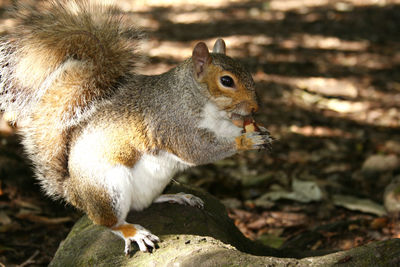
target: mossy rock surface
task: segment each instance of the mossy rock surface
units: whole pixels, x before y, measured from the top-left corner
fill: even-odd
[[[66,239],[61,244],[50,266],[337,266],[400,266],[400,240],[396,239],[375,243],[347,251],[314,257],[307,257],[310,252],[288,251],[281,251],[266,247],[245,238],[237,229],[227,215],[224,206],[215,198],[204,192],[178,186],[169,187],[168,193],[184,191],[200,197],[205,201],[204,211],[193,207],[169,203],[155,204],[141,212],[129,214],[127,221],[141,225],[160,237],[161,241],[158,248],[152,253],[139,252],[136,246],[128,257],[123,254],[124,242],[106,228],[94,224],[85,216],[77,222]]]

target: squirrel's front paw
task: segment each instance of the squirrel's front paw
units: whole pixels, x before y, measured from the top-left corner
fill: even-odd
[[[124,248],[125,255],[129,255],[131,248],[131,242],[133,241],[137,243],[141,251],[146,252],[150,252],[154,249],[156,245],[160,240],[160,239],[142,226],[136,224],[124,223],[124,224],[112,228],[112,232],[124,239],[125,243],[125,250]]]
[[[267,131],[263,131],[259,132],[251,132],[245,133],[235,139],[236,143],[236,146],[238,150],[247,150],[260,149],[264,149],[269,148],[272,141],[272,139]]]

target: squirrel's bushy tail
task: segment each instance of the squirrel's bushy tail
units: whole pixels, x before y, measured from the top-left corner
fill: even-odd
[[[17,118],[29,114],[38,102],[46,95],[58,95],[45,101],[56,101],[61,113],[62,124],[68,123],[69,119],[76,119],[85,109],[89,107],[92,100],[106,96],[114,90],[116,84],[134,69],[139,60],[137,53],[133,53],[140,39],[140,32],[124,25],[121,14],[114,8],[100,5],[83,0],[49,1],[41,5],[31,6],[19,4],[14,12],[17,20],[17,25],[14,32],[3,38],[0,42],[0,109],[15,113]]]
[[[122,16],[116,9],[95,4],[82,0],[64,0],[44,2],[36,6],[18,5],[15,12],[17,23],[14,32],[0,39],[0,109],[9,113],[18,121],[23,121],[21,132],[25,148],[35,167],[35,172],[46,192],[51,196],[58,197],[63,195],[63,182],[68,176],[68,144],[72,129],[95,109],[97,101],[112,95],[120,82],[133,71],[139,60],[138,54],[134,52],[141,36],[140,32],[124,25]]]

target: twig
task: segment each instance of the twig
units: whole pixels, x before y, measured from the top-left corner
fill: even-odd
[[[22,267],[26,266],[35,262],[33,259],[39,254],[39,250],[36,250],[33,254],[33,255],[29,257],[26,261],[19,265],[16,266],[18,267]]]

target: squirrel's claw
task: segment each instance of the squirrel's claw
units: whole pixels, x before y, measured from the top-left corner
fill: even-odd
[[[125,244],[124,253],[127,257],[129,255],[131,248],[131,240],[128,238],[124,238]]]
[[[184,202],[184,204],[202,209],[204,208],[204,203],[202,199],[194,195],[185,193],[183,192],[181,192],[175,195],[180,196],[181,196],[181,198]]]
[[[150,252],[156,248],[156,244],[161,241],[158,237],[140,225],[134,224],[125,223],[117,227],[112,228],[112,232],[124,239],[125,245],[124,251],[125,255],[129,255],[131,249],[131,245],[132,241],[136,242],[142,252]]]
[[[128,252],[129,254],[130,249],[130,245],[131,241],[135,241],[138,245],[140,250],[143,252],[151,252],[156,246],[155,244],[159,242],[160,240],[157,236],[153,234],[149,231],[141,226],[136,224],[132,225],[135,227],[137,231],[133,236],[128,238],[129,239],[129,243],[128,243],[125,238],[125,254],[127,251],[127,242],[129,246]]]
[[[250,149],[264,149],[269,147],[272,141],[272,139],[269,134],[268,132],[253,132],[249,133],[246,133],[244,134],[246,139],[251,140],[250,145],[251,146]]]

